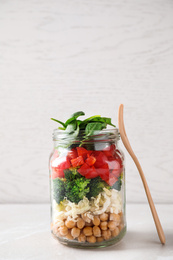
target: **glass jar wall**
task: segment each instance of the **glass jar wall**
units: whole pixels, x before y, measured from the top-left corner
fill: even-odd
[[[103,130],[95,132],[92,136],[86,137],[82,131],[76,139],[60,130],[55,130],[53,135],[54,145],[54,149],[50,158],[50,183],[51,205],[51,232],[61,243],[69,246],[83,248],[92,248],[103,247],[115,244],[122,239],[125,234],[126,230],[125,201],[125,176],[124,157],[118,146],[119,134],[116,128],[111,130]]]

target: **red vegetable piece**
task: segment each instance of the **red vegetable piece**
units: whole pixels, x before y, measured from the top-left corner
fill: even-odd
[[[90,179],[94,178],[99,176],[99,175],[94,166],[92,166],[87,172],[85,176],[85,178]]]
[[[105,164],[101,166],[101,167],[96,169],[99,176],[105,181],[107,181],[109,178],[110,173],[108,164],[106,162]]]
[[[109,165],[111,169],[112,170],[111,173],[115,175],[113,176],[119,177],[121,173],[123,170],[123,165],[122,160],[119,154],[116,153],[114,158],[116,158],[110,163],[113,165]],[[109,162],[107,163],[109,164]]]
[[[108,157],[114,157],[115,151],[116,148],[114,144],[112,144],[108,147],[107,147],[103,150],[104,154]]]
[[[53,179],[59,177],[63,178],[64,176],[64,172],[62,172],[66,169],[70,168],[71,165],[69,160],[68,157],[64,156],[65,157],[59,157],[52,161],[52,177]]]
[[[90,166],[86,163],[84,163],[78,170],[79,173],[83,176],[85,176],[90,169]]]
[[[117,159],[112,162],[114,162],[113,164],[114,168],[113,166],[111,173],[116,177],[119,177],[122,171],[122,168],[120,163]]]
[[[72,148],[68,153],[68,156],[70,160],[78,157],[78,154],[76,148]]]
[[[58,150],[55,150],[52,156],[51,162],[52,161],[58,157],[59,157],[59,153]]]
[[[96,158],[93,156],[89,156],[86,160],[85,162],[90,166],[91,166],[96,162]],[[88,155],[88,154],[87,153],[87,155]]]
[[[90,179],[94,178],[98,176],[99,176],[99,174],[96,170],[94,166],[90,167],[87,163],[84,163],[78,170],[79,173],[83,176],[85,176],[85,178]]]
[[[95,157],[99,155],[101,151],[90,151],[92,152],[91,155]]]
[[[77,150],[78,156],[82,156],[85,160],[87,158],[88,150],[84,149],[86,148],[81,147],[77,147]]]
[[[114,175],[110,174],[108,181],[107,179],[106,181],[109,186],[115,185],[113,184],[118,181],[118,177],[117,179]]]
[[[94,165],[96,168],[99,168],[107,162],[107,158],[103,152],[99,152],[99,153],[96,157],[96,161]]]
[[[79,156],[79,157],[72,159],[71,162],[72,166],[75,167],[79,166],[85,163],[84,162],[84,161],[82,156]]]
[[[64,178],[65,177],[64,172],[64,170],[62,169],[60,169],[56,167],[52,167],[52,179],[54,179],[58,177],[60,178]]]

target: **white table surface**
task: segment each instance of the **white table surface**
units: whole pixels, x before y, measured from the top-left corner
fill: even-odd
[[[0,260],[26,260],[30,259],[45,260],[52,260],[56,259],[61,260],[71,259],[76,260],[83,260],[87,259],[92,260],[99,259],[106,259],[106,257],[112,257],[112,259],[119,259],[148,260],[152,259],[163,260],[173,260],[173,205],[167,204],[169,205],[156,205],[166,236],[166,245],[161,245],[158,238],[148,204],[133,204],[127,205],[127,220],[128,228],[127,233],[123,240],[116,245],[102,249],[77,249],[68,247],[61,244],[51,236],[49,217],[50,212],[48,204],[0,204]]]

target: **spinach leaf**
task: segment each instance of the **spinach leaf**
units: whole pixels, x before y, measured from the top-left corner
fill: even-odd
[[[83,111],[79,111],[75,113],[65,122],[65,126],[66,126],[70,123],[75,120],[80,116],[85,115],[85,113]]]
[[[71,138],[72,136],[75,137],[79,134],[79,126],[76,120],[73,120],[72,122],[68,124],[66,128],[65,133],[70,134]]]
[[[55,121],[61,124],[61,126],[62,124],[65,129],[65,124],[62,122],[56,119],[52,118],[50,119],[54,121]]]
[[[115,127],[115,125],[111,123],[111,118],[104,117],[102,118],[105,122],[105,123],[114,127]]]
[[[91,122],[93,123],[88,123],[85,129],[86,136],[89,136],[93,134],[94,132],[94,131],[103,129],[103,124],[99,122]]]
[[[91,122],[100,122],[104,123],[104,127],[102,128],[106,128],[107,124],[112,126],[114,127],[116,126],[111,123],[111,118],[104,117],[98,116],[94,116],[89,118],[88,118],[83,121],[80,125],[80,128],[85,128],[86,125]]]

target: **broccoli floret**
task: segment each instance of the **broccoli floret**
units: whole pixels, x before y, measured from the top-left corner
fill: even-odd
[[[68,181],[72,181],[82,176],[78,173],[78,172],[76,168],[74,168],[70,170],[68,169],[64,170],[65,179]]]
[[[88,186],[89,186],[89,192],[86,197],[89,199],[91,199],[91,197],[95,197],[101,192],[103,192],[103,188],[111,189],[110,188],[110,187],[106,182],[101,179],[101,177],[97,177],[92,179],[91,180]]]
[[[77,203],[81,200],[82,200],[84,196],[86,196],[89,191],[89,189],[88,185],[90,181],[89,179],[85,179],[84,177],[80,177],[73,180],[72,181],[66,180],[65,191],[66,189],[66,195],[67,199],[71,201],[72,202]]]
[[[53,196],[56,201],[59,204],[62,200],[63,202],[63,200],[65,196],[65,187],[64,182],[65,184],[64,180],[63,180],[59,178],[55,178],[54,180],[53,178]]]

